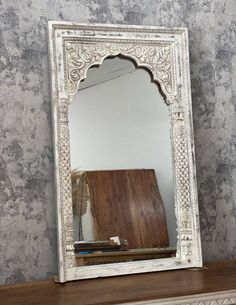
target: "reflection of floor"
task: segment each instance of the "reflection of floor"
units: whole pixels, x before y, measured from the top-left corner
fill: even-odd
[[[147,248],[145,249],[130,249],[125,251],[105,252],[98,252],[86,254],[76,254],[77,266],[86,266],[91,265],[111,263],[124,262],[142,260],[154,259],[165,258],[175,256],[177,250],[173,248],[165,248],[161,249],[153,248]]]
[[[72,282],[61,285],[50,280],[31,282],[21,284],[0,286],[0,303],[4,305],[57,305],[61,304],[66,305],[111,305],[113,304],[146,305],[150,304],[155,305],[180,305],[229,304],[236,304],[236,259],[235,261],[213,262],[205,264],[208,269],[193,271],[186,270],[166,271],[142,274],[121,276],[77,281]]]

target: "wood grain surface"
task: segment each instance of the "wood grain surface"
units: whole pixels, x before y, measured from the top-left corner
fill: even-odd
[[[86,174],[90,189],[92,204],[92,211],[96,226],[97,240],[106,240],[113,236],[118,236],[128,240],[129,248],[144,248],[167,247],[169,244],[168,235],[165,212],[163,204],[158,187],[154,169],[138,169],[136,170],[121,170],[99,171],[87,171]]]
[[[144,300],[149,300],[174,297],[235,289],[236,289],[236,260],[232,261],[211,262],[206,264],[207,269],[194,271],[190,270],[167,271],[161,272],[105,278],[85,280],[81,281],[69,282],[65,284],[56,283],[52,280],[25,283],[16,285],[10,285],[0,286],[0,304],[5,305],[106,305],[119,304]]]
[[[140,260],[157,259],[171,257],[175,256],[176,254],[176,249],[168,248],[157,248],[159,249],[151,248],[143,248],[141,249],[135,249],[124,251],[106,252],[86,254],[76,254],[76,258],[77,266],[84,266],[100,264],[104,264],[108,263],[134,261]]]

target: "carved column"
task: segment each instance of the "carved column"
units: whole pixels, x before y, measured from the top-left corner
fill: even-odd
[[[63,239],[65,242],[63,251],[65,256],[65,266],[64,270],[71,268],[75,266],[74,242],[73,233],[73,218],[72,199],[71,178],[70,147],[70,140],[68,122],[68,111],[69,99],[59,99],[59,127],[58,125],[59,133],[59,146],[58,148],[60,152],[59,157],[60,155],[59,163],[60,161],[60,190],[62,191],[61,198],[62,198],[61,207]]]
[[[182,260],[190,262],[192,258],[193,236],[193,225],[192,220],[191,201],[189,179],[189,172],[188,151],[187,142],[186,125],[184,121],[185,117],[183,116],[185,115],[183,107],[179,101],[175,99],[172,110],[173,112],[173,130],[174,144],[175,166],[175,172],[176,176],[175,185],[176,207],[178,223],[178,235],[179,251],[178,256],[179,254]]]

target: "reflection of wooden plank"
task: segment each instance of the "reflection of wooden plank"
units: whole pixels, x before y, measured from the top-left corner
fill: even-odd
[[[118,251],[125,247],[125,244],[123,243],[119,244],[115,242],[113,241],[115,240],[110,240],[106,241],[101,241],[83,242],[75,242],[74,245],[75,253],[82,251],[107,251],[105,252],[114,251]]]
[[[140,169],[142,170],[122,170],[96,171],[86,172],[87,179],[90,188],[92,199],[92,210],[96,224],[97,234],[97,240],[104,240],[108,239],[112,236],[118,236],[128,240],[129,248],[141,248],[168,247],[168,235],[164,209],[162,200],[158,188],[154,170]]]
[[[150,248],[148,249],[134,249],[126,251],[114,252],[99,253],[83,254],[76,254],[76,256],[77,266],[81,266],[101,264],[111,263],[124,262],[140,260],[157,259],[175,256],[176,252],[176,250],[172,248],[158,249],[154,249]]]

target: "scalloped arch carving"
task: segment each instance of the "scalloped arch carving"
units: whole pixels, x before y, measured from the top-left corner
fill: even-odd
[[[83,44],[71,41],[73,42],[66,42],[65,49],[66,47],[66,58],[67,90],[70,95],[76,94],[80,83],[86,76],[89,68],[94,65],[101,65],[104,60],[108,57],[122,55],[135,61],[138,67],[143,67],[148,69],[151,73],[153,77],[153,80],[159,83],[163,92],[167,97],[173,94],[174,89],[173,74],[172,68],[173,66],[171,52],[172,54],[172,46],[170,45],[159,46],[147,45],[141,45],[126,43],[120,44],[122,43],[105,43],[93,44],[89,43]]]

